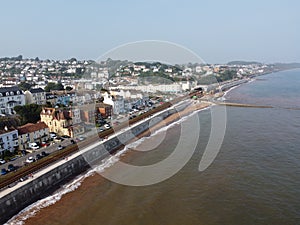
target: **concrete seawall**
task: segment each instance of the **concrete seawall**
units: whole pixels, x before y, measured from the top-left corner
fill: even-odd
[[[42,175],[23,185],[19,188],[12,191],[0,199],[0,224],[4,223],[13,216],[26,207],[40,199],[41,199],[49,195],[76,176],[89,169],[91,164],[92,164],[107,157],[112,151],[121,147],[130,141],[134,140],[134,138],[177,111],[179,111],[186,106],[180,106],[180,108],[167,110],[160,113],[150,119],[146,120],[119,134],[113,137],[93,148],[76,157],[64,162],[64,163]]]

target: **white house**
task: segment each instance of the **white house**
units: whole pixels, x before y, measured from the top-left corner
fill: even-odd
[[[117,115],[125,112],[124,99],[122,96],[111,96],[106,91],[103,95],[104,99],[103,103],[107,104],[112,106],[113,110],[113,113]]]
[[[46,92],[41,88],[34,88],[36,89],[31,89],[24,92],[25,96],[25,103],[28,104],[37,104],[42,105],[46,104]]]
[[[81,119],[81,113],[79,108],[72,108],[71,112],[70,113],[72,118],[73,124],[73,125],[78,124],[80,124],[82,122]]]
[[[15,129],[9,129],[6,125],[3,130],[1,128],[0,133],[0,153],[1,153],[7,150],[11,152],[12,152],[18,148],[18,131]]]
[[[12,87],[6,87],[0,88],[0,113],[3,114],[7,114],[12,115],[10,114],[15,114],[14,107],[18,105],[25,105],[25,97],[22,91],[16,86]]]
[[[181,84],[177,83],[172,83],[174,84],[170,84],[152,85],[153,84],[147,85],[129,86],[120,85],[116,87],[115,88],[115,89],[124,90],[135,90],[140,91],[144,93],[154,93],[160,91],[158,92],[171,93],[178,93],[182,92],[182,88]]]

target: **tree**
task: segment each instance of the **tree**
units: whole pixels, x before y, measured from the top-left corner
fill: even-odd
[[[35,85],[24,82],[21,82],[18,86],[21,90],[25,91],[28,90],[33,86]]]
[[[64,90],[64,86],[60,83],[56,83],[58,84],[51,82],[49,82],[45,88],[44,90],[47,92],[51,91],[52,90]]]
[[[67,87],[65,88],[68,92],[69,91],[73,90],[73,88],[69,86],[65,86]]]
[[[28,104],[30,105],[20,106],[15,106],[14,109],[16,112],[21,118],[21,122],[22,124],[31,123],[35,123],[39,121],[40,119],[40,115],[42,108],[42,106],[41,105],[33,104]]]

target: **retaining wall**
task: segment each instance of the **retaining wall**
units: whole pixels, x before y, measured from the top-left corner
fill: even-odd
[[[13,216],[29,205],[49,195],[76,176],[90,168],[90,164],[92,164],[107,157],[112,151],[121,147],[128,142],[132,140],[138,135],[150,128],[152,126],[158,123],[170,115],[177,111],[173,109],[170,109],[150,119],[145,121],[138,125],[104,142],[98,146],[79,156],[69,160],[54,169],[24,185],[18,189],[5,196],[0,199],[0,224],[4,223]]]

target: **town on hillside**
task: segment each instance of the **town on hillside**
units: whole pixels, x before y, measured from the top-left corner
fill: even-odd
[[[281,67],[274,64],[270,65],[254,62],[249,63],[233,62],[226,64],[203,64],[191,63],[180,65],[169,65],[158,62],[133,62],[108,59],[102,62],[97,62],[90,60],[81,61],[74,58],[67,60],[56,61],[52,60],[27,59],[20,56],[0,59],[0,153],[1,165],[20,156],[68,138],[73,138],[72,141],[81,141],[94,126],[99,133],[127,119],[131,119],[165,102],[172,100],[177,96],[181,96],[197,88],[201,88],[204,93],[212,93],[231,85],[252,77],[281,69]]]

